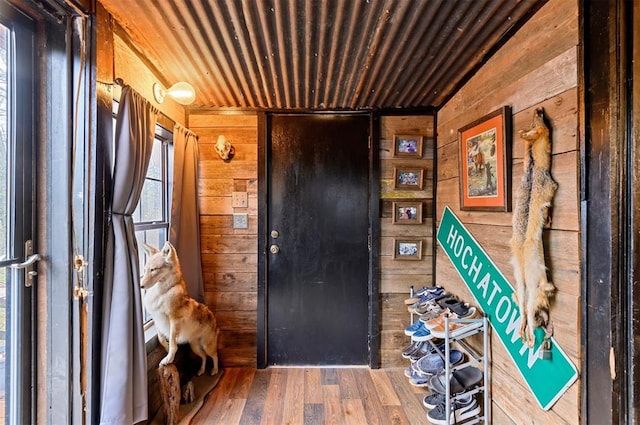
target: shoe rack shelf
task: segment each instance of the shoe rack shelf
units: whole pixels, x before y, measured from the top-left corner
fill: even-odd
[[[429,341],[435,352],[441,356],[445,365],[445,375],[446,389],[445,399],[446,403],[446,423],[471,425],[479,423],[490,424],[489,376],[489,363],[486,355],[489,351],[489,335],[488,320],[486,316],[474,319],[450,319],[446,313],[445,318],[445,325],[444,352],[431,340]],[[453,371],[470,366],[476,367],[482,362],[483,377],[482,384],[458,395],[451,394],[450,382]],[[475,416],[461,422],[452,421],[452,404],[455,400],[464,396],[474,395],[483,392],[483,409],[480,416]],[[467,353],[469,360],[460,364],[452,365],[450,361],[451,343],[455,343]],[[466,343],[464,339],[482,332],[483,346],[483,354],[479,353]],[[449,330],[452,322],[464,326],[456,333],[454,337]]]
[[[434,351],[443,359],[445,366],[446,385],[445,404],[447,424],[458,424],[471,425],[481,423],[490,424],[489,371],[489,361],[487,357],[489,350],[489,329],[487,316],[472,319],[450,318],[447,312],[444,318],[445,337],[437,344],[432,340],[428,341]],[[450,383],[453,372],[468,366],[478,367],[482,363],[483,376],[482,384],[457,395],[451,393]],[[474,395],[482,392],[483,404],[483,409],[480,414],[463,420],[459,422],[453,418],[453,402],[457,399],[465,396]],[[452,342],[466,352],[469,360],[453,366],[450,360]],[[483,354],[479,353],[467,343],[464,339],[482,333],[483,347]],[[450,324],[463,325],[454,331],[450,331]],[[410,296],[414,297],[414,288],[410,287]],[[414,323],[414,313],[412,312],[410,317],[411,323]],[[439,349],[443,344],[444,350]]]

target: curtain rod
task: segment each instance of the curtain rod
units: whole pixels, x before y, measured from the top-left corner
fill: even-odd
[[[157,107],[153,106],[158,112],[159,115],[161,115],[175,125],[176,124],[181,124],[176,121],[163,112]],[[114,79],[114,84],[124,87],[126,84],[123,78],[119,77],[118,77]],[[131,86],[128,87],[130,87],[134,90]]]

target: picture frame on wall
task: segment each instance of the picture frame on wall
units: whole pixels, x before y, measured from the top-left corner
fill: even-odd
[[[422,224],[422,201],[417,201],[415,202],[393,202],[392,224]]]
[[[460,188],[460,209],[470,211],[477,210],[507,212],[511,210],[511,193],[509,181],[511,174],[511,125],[512,115],[510,106],[505,106],[459,129],[458,133],[460,176],[459,180]]]
[[[423,144],[424,136],[420,135],[402,134],[394,135],[393,143],[394,147],[393,154],[394,157],[409,158],[422,158],[423,152]]]
[[[394,239],[394,253],[393,258],[396,260],[408,260],[417,261],[421,260],[422,256],[422,239],[417,239],[407,238],[405,239]]]
[[[394,183],[393,187],[396,189],[405,189],[422,190],[424,183],[424,169],[415,167],[394,167]]]

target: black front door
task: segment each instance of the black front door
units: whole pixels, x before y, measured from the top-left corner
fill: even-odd
[[[267,365],[350,365],[367,364],[368,354],[369,208],[369,135],[370,121],[368,115],[270,115],[267,120],[267,249],[266,300]]]

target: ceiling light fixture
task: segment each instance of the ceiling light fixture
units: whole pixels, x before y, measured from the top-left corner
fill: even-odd
[[[157,102],[161,104],[167,95],[182,105],[188,105],[194,102],[195,98],[195,90],[188,82],[179,82],[172,85],[169,89],[165,89],[160,83],[154,83],[153,88],[154,97]]]

